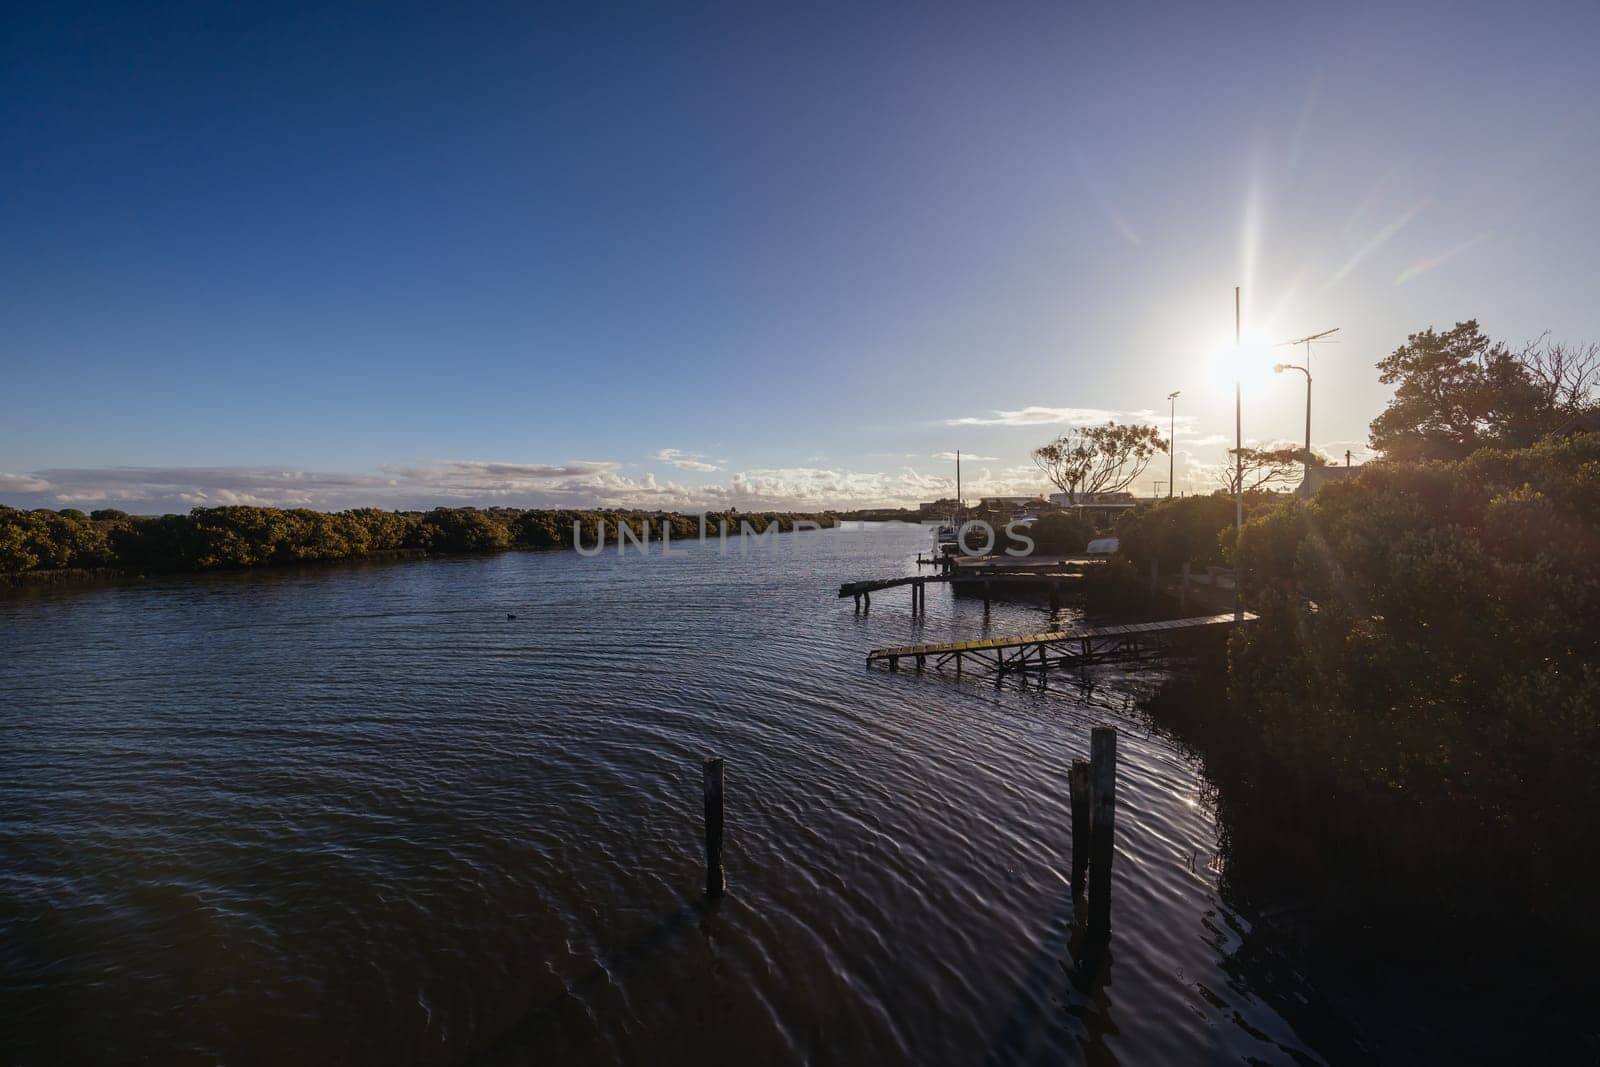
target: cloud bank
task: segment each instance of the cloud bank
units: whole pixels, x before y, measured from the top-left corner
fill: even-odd
[[[420,465],[382,465],[374,472],[329,472],[266,467],[132,467],[58,468],[27,473],[0,473],[0,503],[23,508],[114,508],[144,514],[188,511],[195,507],[246,505],[340,510],[355,507],[406,509],[470,505],[522,507],[627,507],[686,510],[738,508],[811,510],[916,504],[954,494],[954,475],[925,475],[909,467],[885,471],[863,471],[826,467],[755,468],[735,472],[708,484],[686,485],[651,474],[629,475],[618,462],[581,460],[558,463],[532,463],[443,460]],[[1039,471],[1031,467],[964,469],[963,485],[968,497],[1033,493],[1047,488]],[[719,469],[676,452],[674,461],[700,464],[685,470]]]

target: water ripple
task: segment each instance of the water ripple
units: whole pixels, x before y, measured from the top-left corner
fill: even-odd
[[[867,647],[1040,629],[1043,607],[975,604],[934,588],[923,619],[890,592],[861,617],[832,595],[838,581],[908,570],[922,538],[908,531],[852,542],[827,534],[790,538],[782,556],[724,557],[693,547],[685,559],[537,554],[195,578],[7,595],[0,612],[0,989],[7,1060],[590,1062],[773,1060],[939,1062],[1315,1058],[1234,960],[1249,928],[1223,906],[1206,865],[1217,844],[1195,764],[1128,714],[1129,699],[1154,681],[1149,671],[1102,672],[1093,694],[1066,683],[1043,691],[863,668]],[[1114,955],[1108,982],[1082,989],[1073,980],[1068,769],[1098,722],[1122,725]],[[730,896],[709,906],[700,899],[700,759],[727,758]]]

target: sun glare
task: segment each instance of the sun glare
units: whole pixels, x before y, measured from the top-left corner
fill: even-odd
[[[1208,374],[1212,387],[1221,393],[1231,391],[1235,381],[1239,382],[1246,393],[1271,385],[1274,373],[1273,365],[1281,360],[1283,354],[1274,352],[1271,341],[1263,332],[1246,330],[1236,346],[1232,336],[1213,346],[1208,361]]]

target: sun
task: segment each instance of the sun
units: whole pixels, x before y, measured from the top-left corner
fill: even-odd
[[[1207,363],[1207,376],[1211,389],[1220,394],[1231,392],[1236,381],[1246,394],[1270,387],[1273,383],[1275,363],[1281,362],[1282,354],[1274,352],[1272,343],[1265,333],[1246,330],[1236,344],[1231,336],[1210,347]]]

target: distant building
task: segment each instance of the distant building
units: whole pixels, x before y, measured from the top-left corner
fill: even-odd
[[[1313,495],[1326,485],[1353,477],[1362,469],[1360,465],[1348,466],[1331,466],[1314,466],[1309,469],[1309,477],[1303,479],[1294,492],[1296,496],[1307,497]]]
[[[954,514],[961,506],[955,498],[944,498],[935,501],[919,503],[918,510],[924,518],[947,518]]]
[[[1006,496],[982,498],[979,505],[980,511],[1016,517],[1035,512],[1047,504],[1043,496],[1035,495],[1033,496]]]
[[[1071,510],[1080,507],[1105,507],[1109,509],[1134,506],[1133,493],[1050,493],[1050,503],[1062,510]]]

